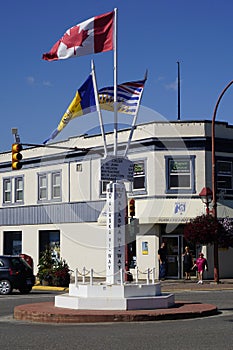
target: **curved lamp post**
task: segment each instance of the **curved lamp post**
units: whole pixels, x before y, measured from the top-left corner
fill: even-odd
[[[213,202],[213,208],[212,213],[213,217],[217,220],[217,211],[216,190],[216,179],[215,158],[215,121],[218,107],[221,100],[224,94],[227,90],[233,83],[233,79],[223,90],[219,96],[219,97],[215,106],[215,107],[212,119],[212,182]],[[219,269],[218,248],[218,244],[216,241],[214,244],[214,281],[218,283],[219,283]]]

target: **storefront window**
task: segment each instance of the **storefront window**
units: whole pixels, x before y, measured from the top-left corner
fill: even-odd
[[[3,235],[3,254],[8,255],[18,255],[22,253],[22,232],[20,231],[5,231]]]

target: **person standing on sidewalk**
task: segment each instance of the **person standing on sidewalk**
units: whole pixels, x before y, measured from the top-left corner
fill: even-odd
[[[188,246],[186,246],[185,249],[185,251],[183,255],[183,263],[184,267],[185,277],[186,280],[190,280],[191,279],[190,274],[191,270],[193,266],[193,260],[192,253],[190,251]]]
[[[165,241],[164,243],[163,241],[158,251],[159,269],[159,280],[164,280],[166,278],[167,272],[167,249]]]
[[[198,284],[203,284],[203,275],[205,270],[208,270],[208,263],[206,258],[204,258],[204,254],[203,253],[199,253],[199,257],[196,261],[196,262],[192,268],[197,267],[198,275]]]

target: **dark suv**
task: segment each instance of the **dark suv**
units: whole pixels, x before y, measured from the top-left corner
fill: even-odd
[[[25,294],[30,292],[35,283],[35,277],[33,274],[33,269],[22,257],[18,256],[14,256],[0,255],[0,294],[5,295],[11,293],[13,289],[18,289],[21,293],[25,293]]]

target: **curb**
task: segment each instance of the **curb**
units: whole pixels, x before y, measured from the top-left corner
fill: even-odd
[[[50,286],[34,285],[32,289],[33,290],[48,291],[56,291],[67,292],[69,291],[69,287],[62,287]]]

